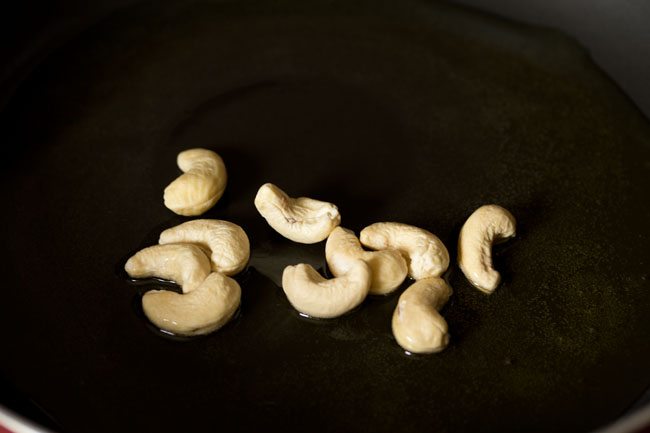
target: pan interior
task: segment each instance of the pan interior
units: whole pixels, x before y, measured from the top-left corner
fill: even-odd
[[[2,175],[5,195],[2,302],[0,308],[4,356],[0,357],[2,379],[48,413],[56,427],[67,432],[176,431],[206,428],[258,431],[262,428],[307,428],[314,431],[587,431],[617,418],[650,384],[648,249],[648,184],[650,129],[646,119],[573,41],[558,33],[520,25],[447,5],[401,2],[245,2],[200,2],[148,2],[116,13],[51,55],[23,84],[3,113],[0,133],[9,152]],[[293,196],[309,196],[338,204],[343,226],[357,231],[376,221],[399,221],[423,227],[440,236],[454,258],[459,228],[472,211],[484,203],[499,203],[518,218],[518,237],[496,248],[495,264],[505,280],[491,297],[472,288],[454,264],[446,277],[455,291],[444,311],[451,332],[451,347],[435,356],[406,356],[391,335],[390,319],[402,288],[390,296],[369,298],[357,311],[333,321],[313,321],[300,317],[289,305],[279,284],[284,265],[306,262],[325,270],[324,244],[299,245],[277,236],[257,213],[252,202],[259,185],[273,181]],[[131,285],[121,269],[128,255],[155,242],[161,230],[184,221],[162,206],[162,189],[178,175],[175,154],[189,147],[208,147],[222,154],[230,175],[225,197],[203,217],[229,220],[241,225],[251,238],[252,256],[248,269],[238,277],[243,293],[241,312],[231,324],[208,337],[179,341],[162,336],[148,325],[138,306],[142,291],[156,286]]]

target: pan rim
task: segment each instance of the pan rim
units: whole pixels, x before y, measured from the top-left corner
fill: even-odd
[[[54,433],[54,432],[32,421],[1,404],[0,405],[0,428],[5,428],[11,433]]]

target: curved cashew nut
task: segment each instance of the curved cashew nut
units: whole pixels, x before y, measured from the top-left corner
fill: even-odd
[[[336,206],[330,203],[304,197],[292,198],[279,188],[271,183],[266,183],[260,187],[254,201],[257,210],[266,220],[271,227],[283,236],[295,242],[309,244],[320,242],[326,238],[334,228],[340,224],[340,215]]]
[[[497,205],[486,205],[477,209],[467,220],[460,231],[458,247],[458,258],[459,266],[470,283],[485,293],[490,294],[494,291],[500,282],[500,274],[492,266],[491,248],[493,244],[514,236],[516,231],[516,224],[514,216],[507,210]]]
[[[193,290],[201,284],[210,273],[211,267],[209,258],[199,247],[189,244],[168,244],[166,245],[156,245],[143,249],[128,259],[124,267],[129,276],[133,278],[146,278],[155,277],[173,281],[180,285],[185,293]]]
[[[327,240],[325,250],[328,266],[333,275],[338,277],[347,273],[356,259],[362,259],[371,269],[371,284],[369,290],[369,294],[387,294],[399,287],[406,277],[408,270],[407,263],[401,254],[396,249],[389,249],[377,251],[365,251],[362,247],[360,241],[352,231],[341,227],[336,227],[330,234]]]
[[[186,216],[200,215],[212,207],[221,197],[225,189],[227,180],[227,173],[222,158],[216,153],[210,150],[198,148],[181,151],[177,157],[177,165],[184,173],[168,185],[164,191],[164,202],[166,207],[178,214]]]
[[[282,283],[283,289],[288,299],[296,310],[311,317],[320,318],[333,318],[341,315],[360,305],[367,295],[371,280],[370,268],[361,260],[357,260],[352,265],[348,273],[343,276],[328,280],[324,278],[311,266],[307,264],[301,264],[286,267],[283,273]]]
[[[426,230],[410,225],[393,222],[382,222],[373,224],[363,229],[360,234],[360,241],[365,246],[377,250],[389,248],[394,248],[398,250],[408,258],[409,275],[416,280],[429,277],[436,277],[445,272],[449,264],[449,255],[447,249],[438,237]]]
[[[164,290],[149,291],[143,296],[142,303],[145,314],[151,322],[161,329],[173,334],[186,336],[207,334],[220,328],[231,319],[240,304],[241,292],[239,284],[233,279],[216,272],[210,274],[199,287],[189,293],[181,294]]]
[[[410,353],[432,353],[442,351],[449,343],[448,327],[445,319],[437,312],[447,302],[453,291],[442,278],[432,277],[419,280],[407,288],[400,297],[392,319],[392,327],[393,333],[399,345]]]
[[[241,227],[233,223],[222,220],[198,219],[189,221],[163,231],[159,239],[159,244],[178,243],[187,243],[196,244],[207,252],[210,257],[213,271],[223,273],[227,275],[235,275],[243,269],[249,260],[250,252],[250,245],[248,237]]]

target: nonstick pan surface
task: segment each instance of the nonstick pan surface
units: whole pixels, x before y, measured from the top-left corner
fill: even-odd
[[[50,427],[67,432],[305,429],[311,431],[588,431],[615,420],[633,404],[650,384],[650,285],[648,279],[650,126],[647,120],[572,40],[558,33],[519,25],[445,5],[413,3],[335,2],[222,3],[218,2],[149,2],[119,11],[56,51],[23,81],[1,114],[0,135],[7,151],[2,172],[4,190],[1,325],[3,330],[0,375],[5,386],[38,406]],[[303,246],[282,238],[265,223],[252,204],[258,186],[273,181],[294,196],[308,196],[337,203],[344,227],[357,231],[376,221],[398,221],[423,227],[440,236],[455,258],[458,231],[474,208],[495,202],[511,210],[518,220],[518,237],[496,248],[495,264],[505,281],[490,297],[471,287],[454,262],[446,276],[455,293],[442,312],[450,326],[451,344],[442,354],[408,357],[391,336],[390,319],[401,290],[389,296],[368,298],[358,310],[336,320],[318,321],[303,318],[289,305],[279,284],[284,265],[307,262],[327,273],[323,243]],[[209,336],[186,340],[163,335],[148,323],[140,308],[141,294],[160,284],[132,284],[122,270],[125,260],[139,249],[156,243],[160,231],[188,219],[172,214],[162,203],[162,189],[179,174],[174,161],[179,150],[204,146],[222,154],[230,175],[225,197],[203,217],[225,219],[241,225],[251,238],[252,256],[247,270],[237,278],[243,290],[241,311],[231,324]]]

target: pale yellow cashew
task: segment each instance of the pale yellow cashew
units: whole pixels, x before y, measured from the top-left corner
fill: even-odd
[[[207,149],[197,148],[180,152],[177,157],[177,165],[184,173],[167,186],[164,191],[164,202],[166,207],[178,214],[186,216],[195,216],[203,213],[212,207],[222,196],[226,186],[227,180],[226,168],[222,159],[217,153]]]
[[[407,259],[409,270],[409,275],[416,280],[424,278],[441,276],[447,269],[449,264],[449,255],[447,249],[437,236],[424,229],[410,225],[394,222],[379,222],[371,225],[363,229],[360,234],[360,241],[364,246],[377,250],[392,248],[399,250]]]
[[[301,264],[286,267],[283,273],[282,284],[283,289],[289,301],[296,310],[308,316],[316,318],[333,318],[345,314],[359,305],[367,296],[371,280],[371,270],[362,260],[356,260],[345,275],[328,280],[321,276],[311,265]]]
[[[220,328],[228,322],[233,316],[240,304],[241,292],[239,284],[233,279],[219,273],[214,272],[207,277],[204,282],[191,292],[184,294],[163,290],[148,291],[143,297],[142,302],[144,312],[148,319],[160,329],[176,335],[189,336],[207,334]]]
[[[125,270],[131,278],[148,278],[155,277],[175,282],[182,287],[183,292],[188,292],[198,287],[210,273],[211,267],[209,258],[199,247],[189,244],[169,244],[165,245],[156,245],[143,249],[127,260]]]
[[[451,296],[452,290],[442,278],[431,277],[417,281],[405,290],[400,297],[392,319],[392,326],[393,334],[400,346],[410,353],[432,353],[441,351],[446,347],[449,341],[448,327],[446,321],[438,312]]]
[[[283,236],[295,242],[309,244],[320,242],[326,238],[334,228],[340,224],[340,215],[337,207],[333,204],[305,197],[292,198],[279,188],[271,183],[266,183],[260,187],[254,201],[256,207],[258,211],[271,227]]]
[[[246,265],[250,256],[250,245],[248,237],[241,227],[229,221],[208,219],[198,219],[183,223],[162,232],[159,239],[159,244],[178,243],[187,243],[196,244],[207,252],[210,257],[213,271],[223,273],[227,275],[234,275],[240,272]]]
[[[327,240],[325,250],[328,266],[333,275],[338,277],[347,273],[355,260],[361,259],[371,268],[371,284],[369,290],[369,294],[381,295],[390,293],[400,286],[408,274],[408,267],[406,261],[402,256],[400,252],[394,249],[388,249],[377,251],[365,251],[362,247],[360,241],[352,231],[341,227],[336,227],[330,234]]]
[[[516,232],[516,224],[514,216],[507,210],[497,205],[486,205],[477,209],[467,220],[460,231],[458,247],[458,262],[462,271],[471,284],[487,294],[491,294],[499,284],[501,279],[500,274],[493,268],[492,259],[492,245],[514,236]]]

